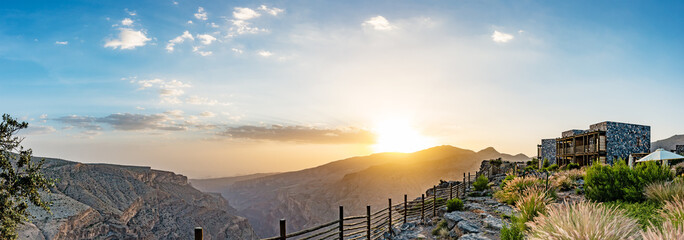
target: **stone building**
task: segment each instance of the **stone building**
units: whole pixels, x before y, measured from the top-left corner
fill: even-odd
[[[684,155],[684,145],[676,145],[675,151],[674,152],[681,155]]]
[[[542,139],[540,145],[538,145],[538,153],[537,155],[539,160],[542,161],[546,159],[548,159],[550,164],[556,163],[556,139]]]
[[[590,125],[589,129],[585,130],[569,130],[561,133],[561,137],[555,139],[555,157],[554,162],[560,165],[564,165],[570,163],[577,163],[581,165],[587,165],[597,161],[611,165],[619,159],[628,159],[631,154],[646,154],[650,152],[650,126],[606,121]],[[542,140],[542,145],[538,146],[540,154],[543,153],[544,140]],[[553,160],[549,158],[550,163]]]

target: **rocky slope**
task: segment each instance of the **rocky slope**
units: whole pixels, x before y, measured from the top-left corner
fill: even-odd
[[[346,159],[305,170],[277,174],[242,181],[228,182],[222,186],[214,181],[210,185],[203,181],[192,180],[192,184],[200,190],[212,192],[220,192],[238,210],[239,214],[247,217],[261,237],[276,235],[278,219],[285,218],[288,222],[288,231],[295,231],[338,218],[337,206],[343,205],[349,215],[364,214],[366,204],[371,204],[374,208],[386,206],[388,197],[400,201],[405,193],[411,198],[418,196],[426,189],[443,179],[457,180],[462,178],[464,172],[477,170],[482,160],[501,157],[513,161],[523,161],[529,159],[523,155],[514,156],[502,154],[491,148],[476,152],[449,146],[441,146],[413,153],[384,153]]]
[[[20,239],[192,239],[194,227],[204,227],[205,239],[256,239],[256,235],[245,217],[236,216],[236,210],[230,207],[225,199],[216,194],[206,194],[192,187],[185,176],[164,171],[154,170],[147,167],[137,167],[102,164],[85,164],[56,159],[47,159],[43,169],[46,175],[56,180],[56,186],[51,193],[43,195],[53,202],[50,215],[41,209],[31,208],[30,212],[35,216],[30,223],[22,226],[19,233]]]
[[[652,143],[651,146],[651,150],[654,151],[659,148],[663,148],[666,150],[671,151],[669,150],[674,150],[676,145],[684,145],[684,135],[675,135],[669,138],[660,140]]]

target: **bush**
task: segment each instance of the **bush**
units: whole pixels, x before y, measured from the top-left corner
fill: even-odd
[[[637,220],[640,225],[644,229],[651,224],[658,224],[658,225],[662,222],[662,218],[659,214],[662,205],[658,203],[652,202],[641,202],[633,203],[618,201],[614,202],[610,202],[602,203],[609,207],[615,207],[619,209],[624,210],[627,216]]]
[[[441,220],[441,221],[437,223],[437,224],[433,229],[431,233],[436,236],[448,236],[448,224],[446,220]]]
[[[562,204],[550,206],[547,210],[547,214],[536,217],[534,221],[529,224],[529,239],[538,240],[561,239],[592,239],[613,240],[637,238],[639,233],[639,228],[636,220],[627,217],[623,210],[596,203],[587,202],[571,203],[566,202]]]
[[[543,163],[542,164],[542,168],[546,168],[549,167],[549,161],[548,159],[544,159]]]
[[[447,207],[447,212],[460,211],[462,211],[464,207],[464,204],[461,199],[457,198],[455,198],[447,201],[446,205]]]
[[[500,167],[502,165],[503,161],[501,158],[496,158],[498,159],[494,159],[490,160],[491,165],[498,167]]]
[[[508,182],[516,177],[515,175],[508,175],[502,180],[501,187],[502,187],[506,185],[507,183]]]
[[[580,168],[579,164],[575,163],[570,163],[566,165],[564,165],[561,169],[563,170],[567,170],[580,169]]]
[[[475,181],[473,184],[475,191],[482,191],[488,189],[489,189],[489,181],[487,177],[483,175],[480,175]]]
[[[575,183],[572,179],[565,175],[559,175],[557,176],[553,176],[552,182],[555,187],[561,190],[570,190],[573,186],[574,188]]]
[[[672,182],[657,182],[647,185],[644,189],[645,196],[650,200],[663,203],[667,201],[671,201],[680,199],[684,199],[684,182],[680,181],[674,181]]]
[[[524,240],[524,235],[523,233],[525,229],[525,225],[517,218],[513,216],[512,218],[511,216],[511,224],[504,224],[503,228],[500,230],[500,234],[501,240]]]
[[[549,166],[545,168],[548,171],[557,171],[559,169],[558,165],[554,163],[555,164],[552,164]]]
[[[671,180],[673,177],[669,170],[666,166],[660,166],[652,162],[644,163],[637,165],[634,169],[630,169],[623,160],[619,160],[614,166],[603,165],[596,163],[591,166],[587,171],[585,178],[586,197],[589,199],[604,202],[609,201],[624,200],[632,202],[642,201],[645,199],[643,190],[646,185],[655,182]]]
[[[519,209],[520,214],[520,218],[523,222],[527,222],[532,220],[540,214],[546,213],[546,206],[550,204],[553,200],[548,191],[540,187],[533,187],[525,190],[525,191],[521,197],[517,202],[516,200],[516,205]]]

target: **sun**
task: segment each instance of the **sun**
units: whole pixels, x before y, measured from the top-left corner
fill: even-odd
[[[376,143],[372,147],[374,152],[402,152],[404,153],[413,152],[434,146],[435,143],[433,139],[422,135],[419,131],[410,124],[410,122],[404,119],[389,119],[387,120],[379,121],[372,130],[376,137]]]

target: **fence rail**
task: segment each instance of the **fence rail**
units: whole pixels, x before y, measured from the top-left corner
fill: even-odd
[[[261,240],[284,240],[288,239],[309,240],[323,240],[328,239],[351,240],[356,240],[365,239],[370,240],[381,239],[386,235],[393,235],[392,229],[410,221],[417,220],[423,222],[437,215],[438,210],[446,205],[447,200],[457,197],[464,197],[467,193],[468,186],[472,186],[473,180],[482,175],[491,177],[491,171],[478,171],[473,175],[469,172],[463,174],[463,181],[455,184],[449,183],[449,186],[443,187],[433,186],[432,191],[427,191],[428,195],[424,194],[412,201],[408,201],[408,195],[404,195],[404,201],[393,205],[392,198],[388,199],[388,206],[374,212],[371,211],[371,206],[366,206],[366,214],[358,216],[344,216],[344,207],[339,205],[339,216],[338,220],[333,221],[321,224],[317,226],[291,233],[286,233],[286,219],[281,219],[279,223],[280,232],[279,236],[269,237]],[[202,233],[202,228],[195,228],[195,235],[197,240],[201,240]]]

